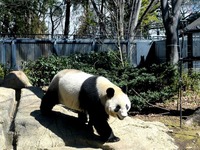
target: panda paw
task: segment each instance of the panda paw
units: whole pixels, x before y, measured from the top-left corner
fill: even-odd
[[[114,136],[110,138],[106,141],[109,142],[116,142],[120,141],[120,138],[115,136]]]

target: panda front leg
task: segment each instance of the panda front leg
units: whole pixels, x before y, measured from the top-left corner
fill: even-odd
[[[105,142],[117,142],[121,139],[120,138],[115,136],[113,132],[106,119],[95,117],[96,116],[92,117],[90,115],[90,119],[89,124],[92,125],[93,125],[97,132],[100,136],[104,143]]]
[[[58,104],[58,95],[57,91],[52,91],[48,90],[43,97],[41,102],[40,109],[41,113],[45,115],[47,115],[51,113],[52,112],[52,108],[57,104]]]
[[[91,121],[90,120],[88,121],[87,113],[82,112],[78,112],[78,118],[80,122],[80,123],[86,125],[84,124],[88,123],[87,126],[87,130],[91,133],[93,133],[94,132],[93,127],[93,125]]]

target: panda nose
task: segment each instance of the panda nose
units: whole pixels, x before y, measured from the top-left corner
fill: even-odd
[[[119,114],[118,117],[121,121],[122,120],[126,117],[128,116],[127,112],[126,112]]]
[[[123,116],[127,116],[128,114],[129,113],[125,110],[121,110],[121,115]]]
[[[124,117],[128,116],[127,111],[126,113],[122,113],[123,118]]]

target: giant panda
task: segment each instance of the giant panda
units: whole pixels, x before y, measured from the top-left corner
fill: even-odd
[[[111,82],[106,78],[102,76],[97,76],[83,72],[83,71],[72,69],[66,69],[57,73],[52,80],[47,91],[43,97],[41,102],[40,109],[42,114],[47,114],[51,113],[52,108],[57,104],[63,104],[68,108],[77,111],[79,119],[84,123],[88,122],[87,121],[87,116],[89,116],[88,126],[92,127],[93,125],[103,142],[116,142],[120,140],[120,138],[115,136],[112,130],[107,121],[109,116],[118,117],[121,121],[127,116],[131,106],[128,96],[122,91],[123,90]]]

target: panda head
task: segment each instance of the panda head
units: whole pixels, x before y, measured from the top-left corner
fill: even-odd
[[[107,87],[106,94],[107,100],[105,102],[105,109],[107,113],[108,114],[114,117],[118,117],[121,121],[122,120],[127,116],[128,116],[128,111],[130,110],[131,106],[130,100],[129,99],[127,95],[119,88],[113,87],[109,87],[108,89]]]

